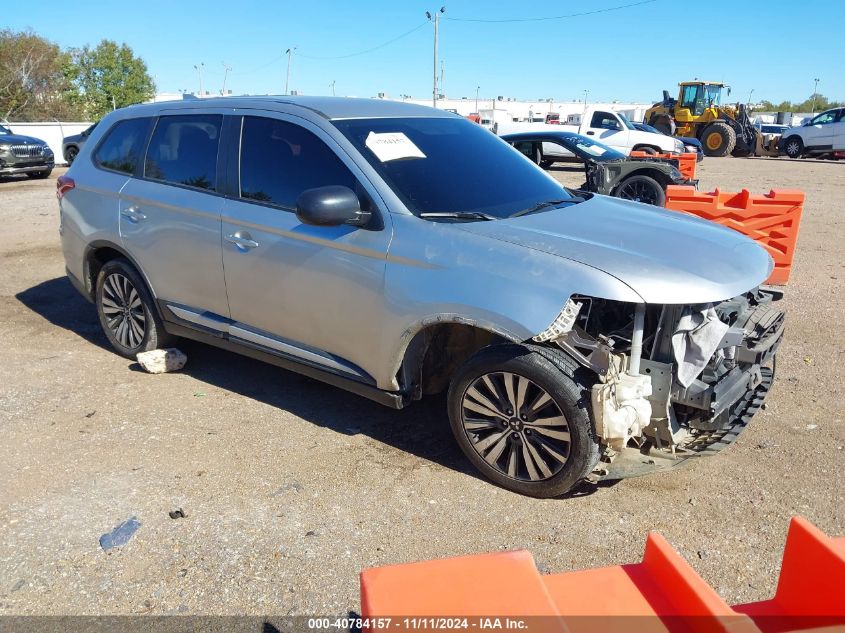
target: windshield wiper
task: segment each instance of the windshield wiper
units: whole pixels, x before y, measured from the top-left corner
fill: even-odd
[[[564,203],[575,204],[583,201],[585,199],[578,197],[574,197],[572,198],[562,199],[545,201],[538,203],[533,206],[516,212],[508,217],[513,218],[522,216],[540,211],[547,208],[554,207],[558,205],[563,205]]]
[[[418,214],[420,218],[440,218],[455,219],[478,220],[498,220],[500,218],[480,212],[426,212]]]

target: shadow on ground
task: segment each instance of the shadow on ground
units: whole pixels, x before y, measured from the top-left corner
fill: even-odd
[[[445,467],[483,480],[461,453],[453,438],[446,413],[445,395],[430,396],[400,411],[393,410],[337,388],[266,363],[200,343],[184,340],[179,345],[188,355],[189,362],[182,372],[205,383],[289,412],[314,424],[348,435],[363,434],[382,443]],[[65,276],[43,282],[15,295],[21,303],[54,325],[69,331],[106,350],[111,349],[99,325],[95,308],[76,291]],[[585,484],[568,493],[567,497],[578,497],[592,494],[598,486]]]

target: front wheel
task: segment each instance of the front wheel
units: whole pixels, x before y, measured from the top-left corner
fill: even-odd
[[[127,358],[134,359],[138,353],[164,347],[172,342],[172,337],[166,333],[154,306],[152,298],[142,278],[128,260],[121,258],[111,260],[104,264],[97,277],[95,299],[97,311],[102,328],[110,343],[117,353]]]
[[[662,207],[665,205],[665,192],[662,186],[654,179],[648,176],[640,175],[634,175],[623,181],[618,187],[614,195],[616,197],[649,204]]]
[[[787,156],[794,159],[800,158],[804,152],[804,147],[802,139],[797,136],[790,136],[784,143],[784,150]]]
[[[567,492],[591,472],[599,457],[599,444],[595,436],[591,419],[589,387],[576,377],[579,370],[575,364],[551,349],[547,353],[521,345],[498,345],[482,349],[460,368],[450,384],[448,406],[451,429],[462,451],[481,473],[499,485],[514,492],[540,498],[559,496]]]
[[[67,148],[65,154],[65,158],[68,165],[72,164],[76,158],[78,154],[79,150],[76,146],[71,146]]]

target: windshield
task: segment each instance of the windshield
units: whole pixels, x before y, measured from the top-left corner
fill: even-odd
[[[569,136],[561,139],[560,144],[577,156],[584,160],[588,159],[600,162],[616,161],[625,159],[625,155],[603,144],[581,135],[573,134]]]
[[[625,115],[620,112],[615,113],[620,117],[627,128],[631,130],[635,130],[637,129],[634,125]]]
[[[339,131],[346,136],[410,210],[415,215],[431,213],[481,213],[498,218],[504,218],[522,210],[550,200],[567,200],[573,198],[562,185],[484,128],[464,119],[452,118],[385,118],[332,121]]]
[[[706,85],[704,88],[705,92],[705,96],[707,104],[711,106],[716,106],[720,105],[721,92],[722,88],[721,86],[713,85]]]

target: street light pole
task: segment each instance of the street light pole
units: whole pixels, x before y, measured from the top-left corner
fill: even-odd
[[[285,89],[285,94],[289,96],[289,84],[291,69],[292,60],[293,54],[297,47],[293,47],[286,50],[286,54],[288,55],[287,69]]]
[[[584,92],[584,111],[586,111],[587,105],[587,99],[589,91],[585,89]]]
[[[200,61],[200,65],[194,65],[194,68],[198,71],[199,87],[199,96],[202,97],[203,91],[202,68],[204,67],[204,63]]]
[[[433,85],[432,104],[435,109],[437,106],[438,80],[437,74],[438,72],[438,41],[439,19],[440,14],[445,13],[445,5],[439,9],[441,10],[435,12],[433,18],[431,12],[426,12],[426,16],[429,20],[433,20],[434,27],[433,68]]]
[[[221,91],[221,96],[225,96],[226,83],[228,74],[232,69],[231,67],[225,64],[225,62],[221,62],[224,67],[224,77],[222,86]]]
[[[476,90],[475,107],[475,113],[478,114],[479,112],[478,108],[479,94],[480,86],[477,86]]]
[[[749,93],[749,95],[747,103],[749,105],[751,104],[751,100],[754,89],[752,88]]]
[[[332,91],[332,96],[336,96],[335,91],[335,86],[336,80],[333,80],[331,84],[330,84]]]
[[[816,99],[817,91],[817,87],[820,80],[819,78],[814,78],[814,89],[812,103],[812,110],[811,114],[814,114],[815,110]]]

